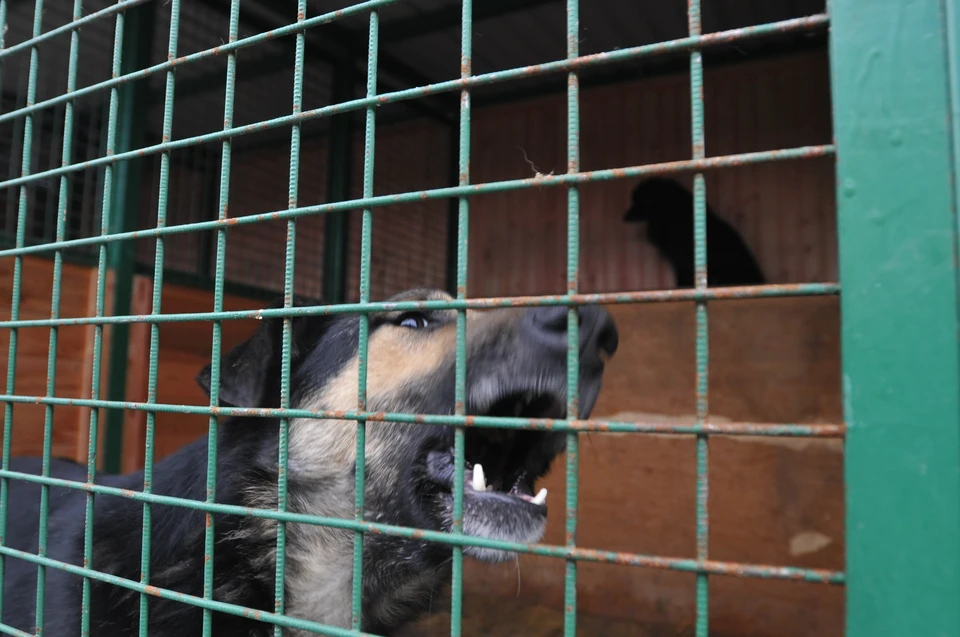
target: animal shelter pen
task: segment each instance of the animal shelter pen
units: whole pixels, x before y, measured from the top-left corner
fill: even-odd
[[[254,0],[230,0],[224,43],[184,55],[177,40],[189,25],[180,15],[193,3],[127,0],[111,4],[73,0],[71,20],[50,25],[43,18],[56,2],[33,0],[31,34],[11,43],[7,20],[27,0],[0,0],[0,80],[17,58],[28,68],[25,100],[2,104],[0,126],[15,126],[16,166],[0,191],[17,200],[15,222],[0,251],[0,263],[12,264],[10,315],[0,326],[9,337],[0,477],[0,578],[12,558],[34,563],[38,571],[36,630],[32,633],[0,624],[2,634],[43,635],[44,577],[54,568],[83,577],[82,635],[90,634],[90,583],[96,579],[140,594],[139,633],[147,636],[148,600],[158,596],[203,608],[203,635],[211,635],[214,613],[251,616],[275,626],[331,635],[361,635],[364,534],[394,535],[453,546],[450,635],[460,635],[464,592],[463,546],[483,546],[563,561],[563,633],[577,634],[578,565],[602,563],[693,574],[696,605],[693,635],[708,636],[712,583],[722,578],[793,580],[845,588],[845,635],[960,636],[960,372],[957,186],[960,149],[959,3],[954,0],[831,0],[825,12],[717,31],[704,30],[701,16],[712,0],[687,0],[685,36],[582,55],[580,17],[588,3],[566,0],[564,59],[475,74],[473,47],[477,21],[509,10],[509,2],[430,3],[431,12],[411,15],[459,27],[459,78],[428,82],[382,47],[388,22],[380,14],[411,4],[402,0],[372,0],[320,13],[301,0],[284,3],[290,23],[278,25],[247,11]],[[614,305],[695,303],[696,420],[694,424],[476,416],[466,414],[466,311],[471,308],[567,306],[567,414],[578,409],[578,304]],[[710,451],[715,438],[748,437],[844,440],[846,567],[842,570],[714,559],[710,549]],[[840,294],[844,424],[717,422],[711,419],[708,328],[711,303],[739,299],[828,296]],[[835,157],[840,281],[707,287],[706,175],[751,165],[807,161]],[[677,434],[696,439],[695,553],[687,558],[586,548],[578,540],[581,433]],[[711,155],[706,143],[703,53],[715,48],[828,31],[834,143]],[[696,284],[694,289],[581,291],[581,189],[593,184],[655,175],[693,175]],[[523,545],[463,535],[465,431],[472,427],[566,432],[565,501],[563,542]],[[581,74],[617,64],[639,64],[678,54],[689,77],[691,147],[685,159],[581,171]],[[467,283],[471,202],[479,196],[536,189],[566,191],[565,294],[472,297]],[[453,533],[398,527],[364,520],[365,424],[374,420],[455,427]],[[369,412],[366,395],[368,312],[447,308],[457,311],[456,411],[450,416]],[[482,182],[471,178],[472,97],[477,89],[507,85],[517,87],[548,76],[566,78],[566,171]],[[376,209],[438,200],[450,203],[445,267],[455,301],[380,303],[371,293]],[[287,449],[290,421],[307,417],[356,421],[356,496],[354,520],[287,513]],[[325,626],[284,615],[286,524],[330,525],[354,533],[351,628]],[[292,317],[361,312],[357,409],[345,413],[290,409]],[[456,166],[447,185],[376,195],[374,177],[378,113],[402,105],[408,116],[441,119],[454,135]],[[218,417],[272,416],[280,419],[278,511],[215,504]],[[251,516],[278,521],[275,608],[271,613],[214,600],[214,513]],[[280,409],[219,407],[221,345],[232,321],[284,318]],[[201,596],[151,586],[151,506],[177,506],[206,512],[204,582]],[[229,309],[224,297],[244,286],[228,281],[228,235],[279,220],[285,224],[281,309]],[[150,491],[156,444],[165,433],[155,420],[165,413],[208,418],[207,501],[172,498]],[[236,217],[229,198],[236,143],[245,137],[289,129],[288,205]],[[212,329],[210,406],[163,402],[159,360],[161,325],[203,321]],[[285,114],[236,125],[238,57],[257,65],[257,51],[284,38],[293,41],[292,108]],[[141,576],[138,582],[98,571],[93,560],[93,501],[105,495],[143,503]],[[226,60],[222,129],[175,137],[174,104],[184,71],[215,58]],[[46,514],[53,486],[87,492],[83,567],[48,558]],[[220,145],[195,161],[214,167],[215,178],[190,194],[209,201],[216,216],[170,222],[174,151]],[[87,408],[86,444],[87,483],[50,478],[56,409]],[[315,216],[324,218],[322,290],[327,305],[294,306],[296,255],[298,228]],[[187,260],[197,265],[190,285],[212,291],[213,311],[163,312],[163,284],[189,279],[170,269],[165,248],[178,238],[201,237]],[[9,484],[17,479],[42,485],[40,536],[35,554],[6,547]],[[93,484],[97,472],[121,470],[125,411],[145,414],[142,492]],[[329,119],[329,185],[325,202],[305,204],[301,177],[306,126]],[[92,329],[83,397],[55,392],[62,334],[73,325]],[[110,78],[79,87],[84,32],[104,24],[113,32]],[[18,384],[18,352],[29,330],[47,330],[45,390],[25,394]],[[50,318],[25,318],[22,298],[35,283],[23,275],[33,257],[53,258]],[[92,304],[76,316],[61,316],[64,272],[74,262],[95,268]],[[81,100],[97,97],[107,106],[101,153],[77,152]],[[43,476],[10,470],[16,428],[42,428]],[[44,99],[37,80],[47,62],[42,47],[57,39],[70,40],[66,84]],[[305,108],[305,81],[314,55],[327,56],[335,71],[329,104]],[[146,400],[128,400],[131,332],[148,329]],[[138,230],[145,174],[130,167],[150,158],[157,159],[157,217]],[[350,113],[364,114],[360,193],[350,189]],[[147,81],[163,77],[162,126],[157,142],[146,136]],[[350,291],[346,236],[350,211],[361,211],[357,282]],[[150,48],[160,13],[170,16],[165,60],[151,65]],[[135,276],[152,277],[147,312],[134,309]],[[47,125],[54,127],[48,167],[38,166],[39,140]],[[356,55],[366,58],[363,97],[352,94]],[[13,421],[28,405],[43,405],[43,422]],[[138,265],[135,243],[153,242],[153,264]],[[340,23],[365,20],[365,40],[358,43]],[[45,231],[34,188],[48,188]],[[460,96],[453,119],[443,112],[451,95]],[[259,32],[240,37],[245,15]],[[83,180],[83,203],[73,196]]]

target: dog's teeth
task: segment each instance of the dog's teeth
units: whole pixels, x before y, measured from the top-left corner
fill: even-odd
[[[481,464],[478,463],[474,465],[473,474],[472,485],[475,491],[486,491],[486,485],[485,478]]]
[[[548,493],[546,488],[541,488],[537,495],[531,500],[534,504],[541,505],[545,504],[546,498]]]

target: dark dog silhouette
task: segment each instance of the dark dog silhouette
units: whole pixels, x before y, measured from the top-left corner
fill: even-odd
[[[694,199],[691,192],[673,179],[651,178],[639,184],[633,191],[631,207],[624,216],[624,222],[647,222],[647,238],[670,264],[674,271],[678,288],[694,288]],[[738,232],[707,205],[706,213],[708,286],[758,285],[765,283],[765,277],[751,252]]]

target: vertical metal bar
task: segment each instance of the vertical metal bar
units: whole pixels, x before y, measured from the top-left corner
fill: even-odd
[[[578,498],[579,438],[577,432],[568,432],[566,456],[566,507],[565,546],[572,548],[576,546],[577,532]],[[568,335],[567,354],[567,419],[577,419],[579,411],[579,309],[571,305],[568,311],[567,331]],[[579,262],[579,190],[576,186],[568,187],[567,244],[567,295],[578,294]],[[574,70],[568,74],[567,109],[567,174],[577,173],[580,169],[579,88],[579,78]],[[565,566],[564,613],[564,637],[573,637],[576,633],[577,561],[567,560]],[[567,0],[567,59],[573,59],[579,56],[579,0]]]
[[[465,432],[463,427],[456,427],[454,438],[454,452],[453,519],[452,534],[463,534],[463,511],[465,456]],[[455,415],[466,414],[466,375],[467,371],[466,324],[466,311],[461,309],[457,313],[455,380]],[[457,285],[456,298],[467,299],[468,267],[469,205],[467,197],[460,197],[458,201]],[[470,160],[471,110],[469,89],[463,89],[460,95],[459,118],[459,166],[458,186],[470,184]],[[460,637],[462,620],[463,573],[463,548],[455,545],[452,556],[451,637]],[[462,0],[461,23],[461,79],[469,78],[472,73],[472,0]]]
[[[157,228],[166,227],[169,202],[170,152],[166,150],[160,158],[157,217]],[[151,323],[148,368],[147,403],[156,403],[157,393],[160,327],[159,323]],[[143,476],[143,493],[151,493],[154,463],[155,412],[149,410],[146,415],[145,436],[145,450]],[[141,584],[149,585],[152,523],[151,505],[144,501],[142,517],[141,562]],[[161,314],[162,293],[164,266],[164,237],[159,235],[156,239],[151,315]],[[172,68],[166,75],[165,81],[164,104],[161,139],[164,143],[171,139],[174,109],[175,74]],[[168,38],[168,60],[177,57],[180,13],[180,0],[170,0],[170,26]],[[140,593],[139,630],[140,637],[147,637],[148,631],[149,594]]]
[[[16,246],[24,246],[29,209],[29,185],[22,185],[19,189],[19,195],[16,236]],[[21,164],[21,175],[25,176],[31,174],[32,146],[35,121],[31,113],[25,118],[23,145]],[[39,69],[39,47],[34,45],[31,49],[28,75],[27,106],[35,103]],[[42,556],[46,554],[47,521],[47,505],[49,489],[41,489],[41,504],[38,546],[38,553]],[[36,635],[42,634],[43,618],[43,605],[45,585],[45,568],[38,565],[36,627]],[[15,308],[19,313],[20,289],[22,284],[23,268],[22,258],[15,258],[11,317]],[[10,360],[8,368],[8,385],[9,393],[13,392],[16,362],[16,343],[17,331],[12,329],[10,339]],[[32,37],[36,38],[42,31],[43,0],[35,0]],[[43,474],[49,475],[49,442],[53,434],[47,431],[45,422]],[[9,426],[12,415],[12,406],[9,406],[6,424]],[[6,503],[4,503],[4,514],[6,511]]]
[[[345,299],[347,262],[348,214],[345,210],[324,215],[324,239],[322,285],[322,297],[325,303],[342,303]],[[353,112],[337,114],[331,120],[331,127],[328,157],[328,202],[344,201],[350,197],[351,177],[353,157]],[[344,103],[354,98],[354,77],[355,71],[353,61],[336,63],[333,67],[332,94],[332,103]]]
[[[10,328],[6,381],[6,394],[13,394],[15,390],[18,332],[17,328]],[[2,468],[8,471],[10,462],[13,412],[13,403],[7,402],[4,406],[4,416],[2,450]],[[18,320],[20,311],[20,295],[22,272],[22,257],[14,257],[14,267],[10,316],[12,320]],[[9,486],[7,477],[0,479],[0,544],[5,544]],[[4,48],[7,29],[7,0],[0,0],[0,49]],[[15,247],[24,246],[24,230],[18,216],[15,238]],[[5,571],[5,557],[0,555],[0,590],[3,590]],[[42,2],[38,0],[35,9],[35,23],[42,9]],[[2,616],[3,606],[2,594],[0,597],[0,616]],[[31,53],[31,66],[36,53],[36,46]],[[32,123],[32,118],[28,115],[24,121]],[[12,171],[14,163],[12,156],[10,166]],[[13,145],[16,145],[16,133],[13,139]]]
[[[69,180],[67,174],[60,177],[56,220],[55,240],[60,243],[65,237],[69,190]],[[65,103],[61,158],[61,165],[66,166],[72,162],[73,122],[75,103],[71,100]],[[52,327],[49,335],[46,394],[49,398],[55,395],[56,381],[56,365],[58,349],[58,327]],[[53,405],[45,407],[42,460],[42,475],[49,475],[52,447],[54,416]],[[60,313],[63,257],[61,249],[54,254],[54,265],[50,315],[52,319],[59,319]],[[68,66],[66,94],[72,93],[76,88],[78,60],[79,31],[74,29],[71,33]],[[49,487],[41,484],[40,518],[41,522],[40,535],[38,543],[38,555],[46,556],[47,546],[46,528],[49,512]],[[38,566],[36,632],[39,636],[43,631],[45,580],[45,571],[42,566]],[[74,21],[82,16],[82,0],[75,0],[72,15]]]
[[[375,157],[375,125],[376,107],[372,105],[366,108],[364,151],[363,186],[362,197],[368,198],[373,196]],[[370,267],[372,243],[372,209],[364,208],[362,214],[362,227],[360,269],[360,302],[365,303],[370,301]],[[363,533],[356,530],[354,538],[353,580],[352,601],[352,628],[358,631],[362,625],[362,593]],[[355,520],[363,521],[365,486],[365,420],[357,420],[356,452],[355,499]],[[379,31],[379,14],[375,11],[370,13],[368,48],[366,97],[376,96]],[[367,404],[366,390],[367,374],[367,353],[369,326],[369,316],[364,312],[360,318],[359,334],[358,409],[365,412]]]
[[[287,506],[289,430],[290,419],[285,417],[280,419],[278,446],[278,511],[285,511]],[[287,236],[285,250],[284,283],[284,308],[293,308],[295,280],[296,219],[289,219],[287,223]],[[292,318],[284,317],[283,324],[281,359],[281,378],[280,409],[290,408],[290,363],[293,331]],[[291,128],[290,159],[288,185],[288,207],[293,208],[298,206],[301,139],[301,124],[294,124]],[[274,613],[284,614],[286,522],[277,521],[277,535],[275,583],[275,602]],[[305,44],[305,31],[299,31],[296,36],[296,45],[292,98],[292,113],[296,115],[302,111],[303,95]],[[297,22],[306,20],[307,0],[298,0]],[[274,637],[283,637],[283,627],[274,625]]]
[[[127,232],[136,229],[141,204],[140,189],[143,164],[140,160],[122,161],[115,167],[114,206],[109,233]],[[129,82],[121,85],[119,95],[119,118],[115,152],[125,152],[143,146],[148,94],[146,82]],[[126,30],[121,74],[130,73],[148,66],[151,54],[157,3],[148,3],[126,11],[124,26]],[[130,314],[136,243],[131,241],[112,242],[108,249],[108,265],[113,275],[113,315],[125,315]],[[107,400],[122,401],[126,398],[127,357],[129,340],[129,324],[118,324],[111,327],[109,354]],[[119,472],[121,468],[124,411],[119,409],[109,409],[105,413],[104,452],[104,469],[109,473]]]
[[[110,233],[112,222],[112,214],[115,197],[114,189],[116,165],[108,164],[104,167],[100,218],[101,222],[100,233],[102,237]],[[120,91],[119,87],[111,88],[107,116],[107,127],[104,146],[106,155],[114,155],[117,149]],[[94,325],[94,335],[92,351],[91,399],[99,401],[101,390],[100,384],[104,325]],[[97,467],[99,428],[99,409],[91,409],[89,424],[87,460],[87,482],[94,483]],[[108,244],[104,243],[98,247],[98,258],[95,312],[97,317],[104,316],[108,257]],[[84,535],[84,563],[94,569],[93,556],[94,494],[88,492],[86,497]],[[121,75],[124,52],[125,28],[125,12],[116,14],[112,71],[113,76]],[[84,577],[82,588],[81,617],[81,637],[90,637],[90,606],[91,584],[89,577]]]
[[[960,635],[960,404],[960,268],[958,264],[958,196],[952,143],[959,123],[952,115],[951,97],[960,81],[950,56],[956,30],[956,3],[916,2],[908,0],[830,1],[832,90],[837,156],[837,183],[843,377],[847,429],[845,459],[846,502],[847,636]]]
[[[217,461],[218,425],[216,415],[211,415],[208,424],[208,443],[206,489],[206,503],[213,503],[216,497],[217,479]],[[207,511],[204,544],[205,558],[204,562],[203,595],[204,599],[213,599],[215,534],[213,514]],[[214,283],[214,312],[223,312],[224,281],[226,257],[226,229],[224,225],[217,228],[217,241]],[[227,138],[222,142],[218,210],[218,219],[222,221],[228,218],[232,140]],[[218,319],[213,321],[212,332],[210,398],[211,407],[219,406],[222,321]],[[236,52],[228,52],[224,106],[224,130],[233,127],[234,104],[236,81]],[[239,0],[231,0],[230,6],[228,42],[237,41],[239,28]],[[203,609],[202,636],[209,637],[212,633],[212,610]]]
[[[708,555],[709,526],[708,521],[708,438],[706,434],[698,434],[696,440],[696,558],[701,561],[706,560]],[[701,425],[705,422],[708,414],[708,314],[706,301],[698,300],[696,306],[696,395],[697,423]],[[695,288],[701,291],[707,289],[706,203],[705,182],[703,173],[695,173],[694,178],[694,254]],[[697,160],[705,158],[703,74],[702,54],[698,49],[690,53],[690,75],[692,158]],[[707,637],[709,630],[709,588],[707,575],[699,572],[696,577],[696,637]],[[699,36],[702,32],[700,0],[688,0],[688,27],[690,36]]]
[[[11,447],[13,403],[7,402],[4,406],[4,415],[1,465],[4,471],[9,470]],[[16,352],[17,328],[11,328],[8,355],[8,362],[5,393],[12,394],[15,390]],[[8,491],[9,486],[7,477],[1,477],[0,482],[0,546],[5,546]],[[7,0],[0,0],[0,50],[5,49],[7,26]],[[14,291],[11,302],[11,320],[19,320],[19,275],[13,281]],[[5,581],[5,556],[0,553],[0,591],[4,591]],[[4,595],[0,595],[0,620],[3,615],[3,599]],[[15,273],[23,261],[15,257]],[[13,134],[11,147],[15,145],[17,135]],[[2,77],[2,61],[0,61],[0,77]],[[11,170],[14,163],[11,158],[10,164]],[[12,216],[7,214],[8,220]]]

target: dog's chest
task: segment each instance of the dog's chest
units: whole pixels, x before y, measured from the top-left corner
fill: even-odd
[[[295,545],[288,545],[286,577],[286,612],[289,616],[331,626],[350,629],[352,616],[353,557],[352,535],[344,533],[334,537],[322,532],[308,538],[301,536]],[[429,610],[435,594],[444,581],[443,569],[427,568],[412,574],[374,567],[375,573],[367,573],[368,564],[365,568],[363,617],[365,626],[396,626],[425,610]],[[314,633],[289,628],[285,633],[291,637],[305,637]]]

